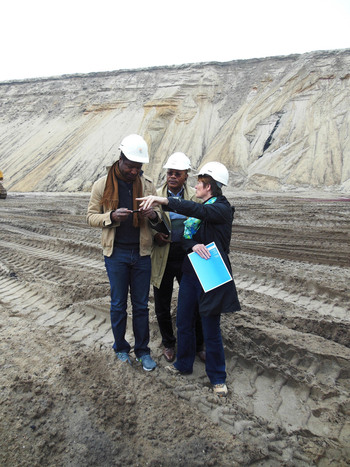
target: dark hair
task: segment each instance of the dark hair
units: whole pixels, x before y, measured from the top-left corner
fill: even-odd
[[[199,175],[198,177],[198,180],[202,182],[204,187],[208,186],[209,184],[211,187],[211,192],[212,196],[222,196],[222,189],[218,186],[216,181],[209,175],[205,175],[207,174],[203,175]]]

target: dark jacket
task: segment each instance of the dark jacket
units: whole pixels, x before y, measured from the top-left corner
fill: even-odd
[[[153,241],[151,257],[152,261],[152,267],[151,284],[160,289],[160,287],[168,260],[170,245],[169,243],[163,246],[159,246]],[[183,198],[190,200],[196,200],[195,194],[195,190],[186,184],[184,186]],[[166,182],[163,186],[157,189],[157,195],[164,197],[167,197],[168,193],[168,188]],[[162,208],[161,213],[165,218],[168,224],[171,225],[171,221],[170,219],[169,212],[162,213]],[[156,230],[152,230],[152,235],[157,234]],[[170,235],[170,241],[171,239],[171,233]]]
[[[198,230],[194,235],[192,239],[183,239],[182,243],[185,250],[188,253],[192,252],[192,248],[195,244],[202,243],[206,245],[214,241],[229,271],[232,275],[232,270],[229,258],[229,249],[232,231],[232,226],[234,215],[234,208],[224,196],[219,196],[213,204],[202,204],[191,201],[173,198],[168,198],[169,202],[168,206],[163,206],[164,210],[168,210],[180,213],[190,217],[194,217],[202,221]],[[237,311],[241,309],[236,290],[235,284],[233,280],[215,289],[201,295],[199,305],[200,314],[206,315],[205,316]],[[187,255],[182,266],[185,273],[195,274],[192,266]]]

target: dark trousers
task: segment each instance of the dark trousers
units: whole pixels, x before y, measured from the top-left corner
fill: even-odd
[[[179,371],[188,374],[192,373],[196,350],[194,322],[195,320],[195,310],[198,306],[199,299],[202,293],[202,288],[196,276],[192,275],[184,274],[180,286],[177,314],[177,334],[178,340],[177,355],[177,359],[174,365]],[[202,316],[202,323],[205,341],[206,351],[206,372],[212,384],[221,384],[226,382],[225,356],[220,327],[220,314],[211,316]]]
[[[154,292],[155,311],[162,339],[162,344],[167,348],[171,348],[175,346],[176,340],[174,334],[171,316],[171,303],[175,277],[179,284],[182,277],[182,268],[183,256],[175,255],[171,252],[170,252],[164,274],[159,289],[155,287],[153,288]],[[195,326],[196,338],[196,352],[202,351],[204,342],[201,319],[197,308]]]

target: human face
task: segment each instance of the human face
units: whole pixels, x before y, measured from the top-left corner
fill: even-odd
[[[122,157],[119,161],[119,169],[121,173],[126,179],[129,183],[135,181],[140,172],[142,167],[141,163],[134,162],[129,160],[130,159],[122,159]]]
[[[186,170],[167,169],[167,185],[170,191],[175,194],[179,192],[182,188],[187,179],[188,175]]]
[[[198,179],[197,183],[195,186],[196,193],[196,197],[203,200],[204,201],[208,200],[211,196],[211,186],[209,185],[204,186],[203,181],[202,181]]]

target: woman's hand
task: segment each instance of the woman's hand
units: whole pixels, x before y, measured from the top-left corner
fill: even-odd
[[[209,259],[211,255],[209,251],[204,244],[197,244],[192,247],[192,250],[198,254],[198,255],[204,259]]]
[[[152,207],[154,206],[161,205],[167,205],[168,203],[168,199],[169,198],[152,195],[151,195],[141,198],[136,198],[137,201],[142,201],[140,204],[140,208],[142,208],[142,210],[147,210]]]

